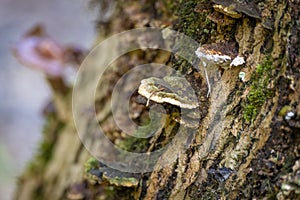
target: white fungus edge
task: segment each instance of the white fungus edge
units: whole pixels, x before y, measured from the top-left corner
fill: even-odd
[[[147,87],[149,86],[144,82],[143,84],[143,80],[142,80],[138,90],[138,93],[143,96],[149,99],[158,103],[170,103],[170,104],[178,106],[182,108],[193,109],[197,107],[198,107],[198,105],[192,104],[186,104],[179,101],[175,99],[168,97],[161,97],[154,94],[156,93],[152,93],[148,92]]]
[[[244,58],[240,56],[237,56],[237,58],[236,56],[230,64],[230,68],[232,66],[239,66],[244,64],[245,62]]]

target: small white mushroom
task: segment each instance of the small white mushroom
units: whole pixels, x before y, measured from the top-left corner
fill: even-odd
[[[287,112],[285,116],[285,120],[289,120],[295,116],[295,113],[291,111]]]
[[[239,78],[243,83],[245,80],[246,73],[242,71],[240,72],[239,73]]]
[[[205,63],[208,64],[216,65],[222,67],[227,68],[230,63],[230,61],[233,59],[228,55],[223,54],[220,52],[215,50],[211,50],[206,48],[204,48],[208,46],[200,46],[195,52],[195,53],[200,60]]]
[[[203,59],[203,61],[205,60],[209,62],[213,62],[213,63],[221,65],[224,64],[228,63],[231,59],[231,57],[229,57],[229,56],[216,53],[217,54],[210,54],[207,52],[204,53],[203,49],[201,48],[203,47],[199,47],[195,53],[196,53],[197,57]]]
[[[207,97],[208,97],[211,91],[211,86],[209,80],[207,71],[211,71],[213,70],[217,71],[219,67],[226,69],[230,68],[232,66],[237,66],[244,63],[244,59],[242,57],[238,56],[237,57],[237,52],[234,51],[235,49],[233,44],[217,43],[219,44],[206,44],[199,47],[195,52],[196,55],[200,60],[204,68],[204,70],[208,87],[208,92]]]
[[[235,66],[240,66],[244,64],[245,62],[244,58],[240,56],[238,56],[234,58],[230,64],[230,67]]]

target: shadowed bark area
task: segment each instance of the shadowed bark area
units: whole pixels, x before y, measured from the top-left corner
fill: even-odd
[[[95,106],[99,123],[111,141],[129,151],[145,152],[156,150],[169,143],[178,129],[179,123],[172,118],[172,113],[178,113],[177,108],[171,105],[165,105],[171,116],[166,121],[157,138],[145,139],[137,139],[126,136],[115,123],[110,108],[111,96],[114,86],[122,75],[138,64],[154,62],[168,65],[184,75],[196,92],[200,106],[200,119],[198,128],[184,128],[181,133],[189,143],[187,147],[178,152],[176,161],[170,165],[160,168],[165,159],[174,156],[171,144],[156,164],[152,172],[137,174],[126,173],[114,170],[92,158],[83,146],[76,133],[70,107],[71,95],[64,97],[58,96],[56,102],[61,110],[48,115],[48,122],[45,128],[45,138],[39,154],[21,178],[15,199],[174,199],[248,199],[257,198],[298,199],[300,191],[300,163],[299,159],[300,129],[300,107],[299,102],[300,94],[300,59],[299,1],[246,1],[221,1],[189,0],[185,1],[173,0],[156,1],[146,0],[125,2],[118,0],[113,15],[109,21],[99,21],[99,38],[102,40],[115,33],[134,28],[147,27],[170,28],[183,33],[202,44],[230,44],[228,51],[235,51],[246,60],[242,67],[233,67],[226,69],[216,67],[208,73],[212,84],[212,93],[207,97],[208,90],[204,75],[195,70],[187,61],[175,55],[159,50],[137,50],[124,55],[114,62],[101,79],[101,86],[97,90]],[[130,99],[130,113],[136,123],[147,123],[148,110],[145,105],[147,101],[135,92]],[[80,125],[86,132],[85,139],[93,141],[92,147],[97,148],[97,142],[94,138],[98,127],[90,126],[88,109]],[[69,116],[61,119],[59,113]],[[89,76],[84,80],[88,85]]]

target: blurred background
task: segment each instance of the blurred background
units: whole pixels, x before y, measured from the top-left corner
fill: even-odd
[[[50,89],[41,73],[25,67],[19,64],[12,54],[11,47],[17,41],[31,28],[38,23],[43,25],[49,35],[61,44],[75,44],[87,49],[91,47],[95,38],[95,22],[98,10],[89,8],[89,1],[85,0],[21,0],[0,0],[0,200],[12,199],[14,187],[18,176],[36,151],[40,139],[42,135],[41,131],[44,123],[42,115],[42,110],[48,101],[51,95]]]

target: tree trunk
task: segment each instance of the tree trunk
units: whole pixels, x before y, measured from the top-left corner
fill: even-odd
[[[212,90],[208,97],[208,86],[202,64],[198,66],[200,71],[195,70],[192,65],[180,57],[160,50],[136,50],[121,57],[105,72],[101,79],[101,88],[97,89],[95,105],[99,123],[109,139],[129,151],[139,151],[150,152],[170,143],[154,165],[153,171],[141,173],[122,172],[92,158],[78,137],[71,112],[71,92],[65,96],[55,95],[54,101],[57,108],[55,113],[48,114],[48,121],[45,127],[45,139],[37,156],[20,179],[15,199],[180,199],[263,199],[298,199],[300,192],[300,106],[299,102],[300,96],[300,31],[299,27],[300,9],[300,1],[244,1],[248,3],[239,1],[173,0],[155,1],[151,0],[129,1],[117,0],[113,14],[109,21],[105,21],[99,17],[100,40],[125,30],[145,27],[170,28],[185,34],[202,45],[213,44],[231,44],[230,48],[236,48],[237,54],[245,58],[245,65],[225,69],[217,67],[207,71]],[[127,137],[115,123],[110,109],[111,97],[115,84],[122,76],[136,65],[150,62],[167,64],[182,74],[195,90],[200,106],[199,123],[197,128],[192,127],[177,128],[183,126],[171,116],[178,109],[170,104],[162,104],[169,113],[157,136],[149,139]],[[133,120],[140,123],[147,122],[148,109],[145,105],[149,102],[136,92],[130,97],[130,114],[135,116]],[[97,127],[91,126],[88,109],[77,127],[85,131],[84,140],[92,142],[89,149],[99,149],[96,138]],[[175,156],[174,162],[161,167],[166,160]],[[85,76],[82,81],[89,85],[89,77]],[[177,39],[173,44],[165,44],[175,48]],[[83,94],[80,101],[86,101]],[[176,134],[180,135],[172,141]],[[151,101],[150,106],[156,103]],[[128,88],[134,87],[129,84]]]

